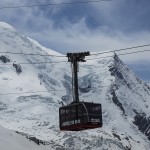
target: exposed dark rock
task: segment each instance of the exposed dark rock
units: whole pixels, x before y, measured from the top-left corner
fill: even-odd
[[[117,69],[116,71],[117,77],[121,79],[122,80],[124,80],[124,78],[122,74],[121,75],[121,71],[120,73]]]
[[[149,86],[146,84],[145,84],[149,90],[150,90],[150,86]]]
[[[42,84],[43,82],[48,89],[49,87],[49,85],[58,85],[58,82],[54,79],[50,77],[46,74],[42,73],[44,74],[40,74],[39,72],[38,76]]]
[[[119,58],[117,54],[115,52],[114,54],[114,58],[115,62],[117,62],[119,64],[125,65]]]
[[[122,69],[124,69],[121,67],[125,67],[127,71],[128,70],[130,70],[126,67],[125,66],[125,65],[119,58],[115,53],[114,58],[114,63],[113,64],[109,66],[109,70],[112,76],[114,76],[116,80],[116,82],[126,84],[129,89],[131,89],[131,87],[129,83],[127,81],[129,80],[125,79],[128,77],[126,75],[122,73]]]
[[[62,99],[64,102],[68,102],[70,99],[71,101],[72,95],[71,83],[66,80],[61,82],[63,83],[63,84],[66,89],[66,93],[63,97],[62,95]]]
[[[10,62],[10,59],[6,56],[1,55],[0,58],[0,60],[4,63]]]
[[[129,141],[129,138],[127,137],[124,138]]]
[[[126,146],[125,149],[127,150],[131,150],[131,147]]]
[[[112,91],[111,93],[113,97],[112,98],[113,102],[121,109],[124,114],[125,114],[125,111],[122,105],[122,103],[120,103],[115,93],[115,91]]]
[[[89,86],[84,88],[80,87],[79,88],[80,92],[83,93],[88,93],[90,91],[91,87],[91,85],[87,85]]]
[[[16,70],[17,74],[20,74],[22,71],[21,65],[19,64],[13,63],[13,66]]]
[[[64,102],[68,102],[70,98],[70,96],[68,95],[64,95],[66,96],[62,96],[62,98],[61,98]]]
[[[85,75],[87,76],[82,76],[84,77],[80,78],[79,83],[79,91],[82,93],[87,93],[91,90],[92,84],[92,80],[91,82],[92,78],[91,75]]]
[[[113,136],[117,138],[121,141],[121,140],[120,136],[115,133],[113,133]]]
[[[117,76],[119,79],[124,80],[124,78],[120,71],[118,70],[116,66],[110,66],[109,71],[110,71],[112,76]]]
[[[8,107],[6,104],[0,101],[0,111],[3,110],[7,109]]]
[[[64,77],[64,79],[68,81],[70,83],[72,83],[72,78],[69,76],[65,74]]]
[[[110,71],[112,76],[115,76],[116,69],[115,66],[108,66],[110,67],[109,70]]]
[[[141,113],[143,114],[138,114],[134,117],[135,121],[133,123],[138,126],[138,129],[147,136],[150,141],[150,117],[147,118],[145,114],[146,113]]]
[[[28,139],[34,142],[39,145],[41,144],[45,145],[49,145],[50,144],[45,141],[40,140],[35,137],[31,136],[28,135],[22,132],[16,131],[15,130],[16,133],[26,137]]]
[[[41,103],[47,103],[45,104],[50,105],[54,103],[53,98],[49,97],[44,97],[40,95],[31,95],[29,96],[21,96],[17,98],[17,101],[21,103],[23,102],[27,102],[32,100],[33,101],[40,100]]]
[[[37,144],[40,145],[40,140],[35,137],[26,137],[29,139],[33,141]]]
[[[29,139],[39,145],[41,144],[44,145],[49,145],[51,143],[44,141],[40,140],[35,137],[30,136],[32,137],[28,136],[25,138]]]
[[[62,95],[62,100],[65,102],[69,102],[72,98],[72,78],[69,76],[65,74],[64,77],[65,80],[62,81],[63,85],[64,86],[66,90],[66,93],[63,97]]]

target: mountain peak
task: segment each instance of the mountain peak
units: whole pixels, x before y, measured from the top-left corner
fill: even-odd
[[[0,26],[1,28],[14,29],[14,27],[5,22],[0,22]]]

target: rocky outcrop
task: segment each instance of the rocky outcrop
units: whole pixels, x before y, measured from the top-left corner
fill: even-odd
[[[137,114],[134,119],[135,119],[134,124],[137,125],[139,130],[147,136],[150,141],[150,117],[146,117],[146,114],[144,113],[142,114]]]
[[[3,63],[7,63],[11,61],[10,60],[7,56],[2,55],[1,54],[0,59]]]
[[[19,74],[22,72],[22,68],[20,64],[13,63],[13,67],[16,69],[16,73]]]

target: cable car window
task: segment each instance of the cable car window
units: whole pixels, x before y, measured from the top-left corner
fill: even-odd
[[[66,114],[65,109],[61,109],[60,111],[61,115],[65,114],[65,112]]]
[[[78,105],[77,111],[78,109],[78,115],[82,115],[82,105]]]
[[[78,113],[78,114],[77,118],[78,116],[77,120],[78,118],[78,123],[81,123],[82,121],[83,114],[82,113],[82,105],[78,105],[77,109]]]
[[[101,111],[101,106],[99,105],[95,105],[94,107],[93,105],[92,111],[95,113],[100,113]]]

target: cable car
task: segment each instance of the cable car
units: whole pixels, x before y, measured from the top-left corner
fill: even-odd
[[[70,104],[66,106],[63,106],[59,108],[59,124],[60,130],[71,131],[79,131],[89,129],[97,128],[102,127],[102,111],[101,104],[90,102],[84,102],[79,101],[78,86],[78,78],[77,74],[78,70],[78,63],[76,62],[85,62],[84,58],[89,55],[89,52],[85,52],[87,53],[67,53],[68,61],[71,62],[72,66],[73,73],[73,86],[73,102]]]
[[[80,102],[76,103],[73,103],[67,106],[64,106],[60,107],[59,111],[60,121],[60,130],[74,131],[78,131],[87,129],[91,129],[95,128],[102,127],[102,117],[101,108],[101,104],[86,102]]]

